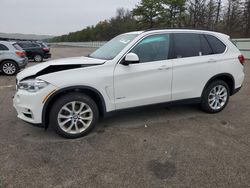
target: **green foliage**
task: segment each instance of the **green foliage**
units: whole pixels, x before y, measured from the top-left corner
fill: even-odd
[[[161,24],[162,22],[164,26],[171,27],[182,27],[184,24],[185,14],[186,6],[185,8],[186,2],[186,0],[161,0],[161,5],[162,3],[163,10],[161,14]]]
[[[160,0],[142,0],[142,2],[136,6],[136,7],[132,12],[135,17],[137,17],[138,23],[141,24],[142,27],[146,27],[153,28],[154,26],[158,21],[162,11],[163,11],[162,1]]]

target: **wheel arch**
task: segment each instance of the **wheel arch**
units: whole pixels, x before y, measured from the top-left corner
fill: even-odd
[[[106,104],[104,99],[102,95],[97,89],[87,86],[70,86],[72,87],[67,87],[59,90],[52,94],[47,100],[44,105],[42,112],[42,126],[47,129],[49,125],[49,116],[51,108],[58,98],[59,98],[64,95],[71,92],[78,92],[86,95],[90,97],[96,102],[99,112],[101,116],[104,116],[106,112]]]
[[[16,61],[12,59],[5,59],[0,61],[0,67],[2,64],[3,63],[7,61],[10,61],[16,64],[17,67],[19,68],[19,67]]]
[[[230,89],[230,95],[233,95],[235,88],[235,82],[234,78],[231,74],[227,73],[220,73],[222,74],[218,74],[209,79],[204,88],[203,87],[202,96],[205,90],[209,85],[212,82],[216,80],[221,80],[225,81],[228,85]]]

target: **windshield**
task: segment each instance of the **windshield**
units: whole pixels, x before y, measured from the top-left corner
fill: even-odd
[[[138,36],[137,34],[123,34],[114,38],[110,41],[105,44],[105,45],[101,47],[91,54],[90,53],[89,57],[99,59],[111,60],[112,59],[118,55],[132,40]]]

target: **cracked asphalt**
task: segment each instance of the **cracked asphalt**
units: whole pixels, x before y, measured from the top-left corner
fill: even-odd
[[[178,187],[250,187],[250,87],[250,60],[245,65],[246,77],[243,88],[239,93],[232,97],[226,109],[221,113],[212,115],[201,112],[196,105],[189,105],[165,107],[149,107],[138,110],[122,112],[101,121],[94,131],[84,138],[73,140],[66,140],[56,135],[52,130],[44,131],[43,129],[34,127],[17,119],[15,110],[12,106],[12,97],[15,92],[15,77],[0,76],[0,187],[44,187],[48,188],[53,187],[108,187],[141,187],[145,188]],[[94,49],[83,48],[52,47],[52,54],[55,59],[64,57],[86,55]]]

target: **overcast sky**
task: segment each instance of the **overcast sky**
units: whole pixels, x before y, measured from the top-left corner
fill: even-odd
[[[85,27],[90,25],[94,25],[100,21],[107,19],[115,15],[116,9],[122,7],[130,9],[134,8],[135,4],[139,3],[139,0],[0,0],[0,11],[1,15],[0,22],[0,32],[9,33],[39,34],[59,35],[83,29]]]

